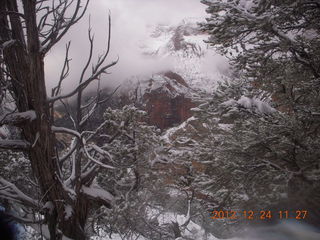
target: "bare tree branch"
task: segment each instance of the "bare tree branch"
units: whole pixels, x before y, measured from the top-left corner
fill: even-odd
[[[70,18],[65,17],[66,10],[69,9],[73,1],[72,1],[68,4],[69,0],[67,0],[63,2],[65,3],[65,4],[61,12],[59,12],[59,8],[60,6],[55,8],[55,12],[53,10],[54,22],[53,26],[50,31],[51,32],[49,36],[41,43],[42,47],[42,53],[45,54],[67,33],[69,29],[81,19],[86,11],[90,0],[86,0],[86,2],[81,12],[80,13],[81,4],[81,0],[77,0],[77,1],[74,12]]]
[[[55,96],[56,96],[60,93],[61,87],[63,80],[65,80],[69,74],[69,72],[70,68],[69,63],[71,60],[70,58],[69,60],[69,51],[71,43],[70,41],[69,41],[66,46],[66,50],[64,64],[62,69],[61,72],[59,80],[58,85],[52,89],[52,97]]]
[[[98,77],[103,73],[105,73],[105,70],[117,64],[118,60],[115,61],[105,66],[96,73],[80,84],[73,90],[70,92],[66,94],[50,98],[48,98],[47,102],[54,102],[58,100],[71,97],[75,95],[81,89],[83,89],[89,85],[92,81],[97,80],[98,80]]]

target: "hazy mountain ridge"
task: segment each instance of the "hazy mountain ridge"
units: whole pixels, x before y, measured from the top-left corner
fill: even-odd
[[[165,59],[170,62],[170,70],[179,74],[183,77],[191,88],[207,92],[211,92],[215,88],[216,82],[222,79],[226,75],[228,67],[225,59],[215,53],[213,49],[208,44],[204,42],[209,36],[204,32],[200,31],[198,24],[201,20],[196,18],[188,18],[176,25],[172,26],[164,25],[150,26],[149,38],[145,39],[141,47],[143,54],[161,59]],[[212,64],[212,59],[215,59],[216,64]]]

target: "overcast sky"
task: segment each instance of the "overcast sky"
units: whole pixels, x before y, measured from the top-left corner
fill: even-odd
[[[57,80],[64,58],[65,44],[70,40],[72,41],[70,55],[72,59],[70,77],[64,84],[64,90],[69,89],[77,83],[79,74],[89,52],[89,45],[87,39],[87,34],[89,13],[91,17],[91,23],[95,37],[95,53],[103,52],[107,38],[108,12],[110,9],[112,20],[112,34],[111,53],[109,59],[111,61],[116,59],[118,55],[120,59],[118,64],[110,70],[111,75],[104,77],[104,82],[115,84],[128,77],[146,72],[151,69],[145,69],[155,67],[155,63],[148,63],[142,58],[139,46],[146,35],[147,26],[161,23],[168,24],[174,24],[178,23],[185,18],[195,17],[204,19],[206,15],[205,10],[205,5],[201,4],[199,0],[91,0],[87,14],[79,23],[75,25],[59,44],[54,47],[46,58],[46,68],[47,86],[48,90],[54,86]]]

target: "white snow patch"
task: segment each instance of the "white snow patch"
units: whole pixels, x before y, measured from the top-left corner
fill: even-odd
[[[73,210],[72,206],[68,204],[69,205],[65,205],[64,208],[65,218],[64,216],[65,220],[67,220],[72,216]]]
[[[99,198],[107,201],[112,202],[114,198],[112,194],[111,194],[107,191],[98,186],[93,185],[90,187],[82,186],[82,192],[89,196],[93,198]]]
[[[241,96],[241,97],[237,102],[239,105],[247,109],[252,109],[259,113],[264,114],[270,114],[276,112],[277,110],[273,108],[267,103],[255,98],[250,98],[243,96]],[[230,104],[232,103],[231,101]]]
[[[193,121],[197,119],[193,116],[191,117],[182,123],[178,126],[177,127],[173,127],[167,130],[161,138],[166,142],[170,142],[170,139],[172,135],[176,132],[181,129],[184,129],[190,121]]]
[[[48,203],[47,201],[43,207],[43,209],[47,209],[49,212],[50,215],[54,209],[54,205],[52,201],[48,201]]]
[[[252,108],[252,99],[244,96],[240,96],[242,97],[236,102],[245,108],[249,109]]]

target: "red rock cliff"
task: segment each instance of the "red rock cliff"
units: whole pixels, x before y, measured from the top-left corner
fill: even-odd
[[[146,110],[148,114],[148,123],[156,126],[162,130],[173,126],[181,123],[187,119],[192,116],[190,109],[196,106],[195,105],[190,98],[190,91],[192,91],[184,80],[181,76],[175,73],[171,72],[166,72],[162,74],[162,78],[150,79],[148,88],[143,97],[143,99],[146,104]]]

